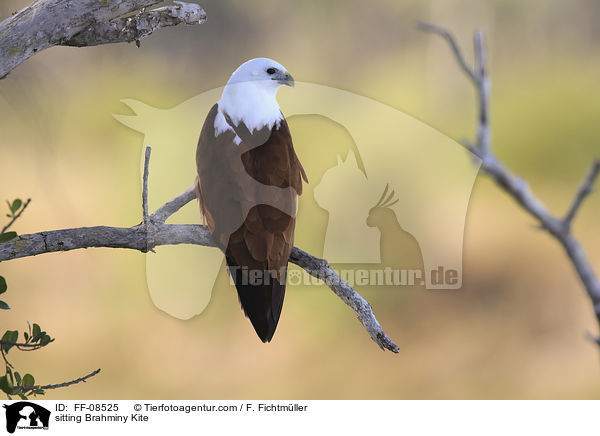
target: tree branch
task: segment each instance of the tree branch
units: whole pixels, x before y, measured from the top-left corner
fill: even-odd
[[[195,185],[176,197],[164,204],[151,215],[151,220],[155,223],[163,224],[168,218],[180,209],[191,201],[196,199],[196,192]]]
[[[177,2],[175,6],[168,6],[147,12],[143,11],[132,17],[120,18],[122,16],[159,3],[161,0],[38,0],[0,23],[0,78],[3,78],[16,67],[37,53],[52,46],[61,45],[82,47],[101,44],[136,41],[151,34],[154,30],[167,26],[173,26],[181,23],[190,24],[202,23],[206,21],[206,14],[198,4]]]
[[[372,339],[383,349],[387,349],[396,353],[399,351],[399,347],[384,333],[381,326],[374,315],[370,304],[333,270],[326,260],[317,258],[294,246],[290,257],[290,261],[304,269],[307,273],[321,280],[346,304],[355,312],[359,320]]]
[[[0,340],[0,346],[5,345],[14,346],[18,348],[32,349],[36,349],[41,348],[55,341],[54,337],[46,342],[40,343],[22,343]]]
[[[595,314],[600,324],[600,282],[581,245],[571,232],[571,224],[586,196],[592,191],[593,185],[600,171],[600,161],[595,161],[587,177],[577,192],[570,208],[563,219],[553,216],[546,207],[531,191],[524,180],[515,175],[496,158],[491,149],[489,115],[490,88],[486,65],[486,54],[483,34],[479,31],[474,34],[474,38],[476,65],[474,69],[468,68],[457,43],[451,33],[445,29],[431,24],[421,23],[420,26],[423,30],[437,34],[445,38],[449,43],[460,66],[473,81],[477,92],[479,112],[477,142],[473,145],[465,141],[465,147],[481,160],[481,170],[489,176],[526,211],[538,221],[541,227],[545,230],[562,245],[571,263],[574,267],[592,302]]]
[[[14,389],[23,390],[45,390],[56,389],[80,383],[85,382],[90,378],[98,374],[101,370],[100,368],[82,377],[70,381],[57,384],[46,385],[24,386],[14,386]]]
[[[142,211],[143,222],[146,226],[148,222],[148,187],[149,167],[149,163],[151,152],[151,147],[147,147],[145,151],[145,158],[143,174],[142,185]]]
[[[586,178],[579,188],[576,194],[572,204],[563,220],[564,224],[569,227],[585,198],[592,193],[594,183],[600,172],[600,160],[594,161]]]
[[[439,35],[448,41],[455,56],[459,63],[459,65],[462,69],[469,77],[473,82],[477,82],[477,77],[467,63],[464,55],[460,47],[457,43],[453,35],[446,29],[427,22],[419,21],[417,23],[420,28],[424,31],[434,33]]]
[[[206,20],[206,15],[203,9],[197,4],[179,2],[175,1],[178,5],[159,8],[147,12],[143,11],[131,17],[123,18],[101,23],[94,23],[81,32],[61,43],[60,45],[81,47],[101,45],[101,44],[136,41],[139,46],[139,40],[150,35],[155,30],[165,27],[181,24],[203,24]]]
[[[189,244],[216,247],[207,227],[199,224],[165,224],[166,220],[184,206],[197,197],[193,186],[168,202],[149,215],[147,221],[129,228],[101,226],[58,230],[21,235],[5,243],[0,243],[0,262],[47,253],[67,251],[95,247],[131,249],[146,252],[158,246],[166,245]],[[346,282],[329,266],[326,260],[317,258],[294,246],[289,260],[311,275],[320,279],[346,304],[355,312],[359,320],[372,339],[382,348],[397,353],[400,349],[383,331],[381,326],[373,314],[371,306]],[[144,178],[143,185],[147,185],[148,170],[144,170]],[[146,150],[146,169],[150,153]]]

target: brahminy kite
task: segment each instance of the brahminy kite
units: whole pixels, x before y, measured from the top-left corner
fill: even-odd
[[[258,58],[245,62],[233,73],[223,91],[221,98],[209,111],[199,138],[196,157],[198,176],[196,188],[202,214],[216,244],[224,252],[229,271],[235,284],[242,308],[261,340],[266,343],[272,339],[280,317],[284,299],[288,261],[293,247],[297,196],[302,193],[302,181],[307,182],[306,174],[294,150],[290,131],[275,97],[281,85],[294,86],[293,78],[282,65],[270,59]]]

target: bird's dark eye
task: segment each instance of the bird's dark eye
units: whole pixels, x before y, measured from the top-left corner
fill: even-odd
[[[270,67],[272,68],[269,68],[265,71],[270,75],[271,75],[275,73],[277,71],[276,68]]]

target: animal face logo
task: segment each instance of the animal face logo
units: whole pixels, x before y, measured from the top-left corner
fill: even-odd
[[[296,82],[296,90],[282,89],[279,94],[279,102],[288,122],[296,151],[311,181],[298,201],[296,220],[295,245],[326,259],[338,270],[377,270],[389,268],[400,273],[406,270],[418,271],[416,285],[426,289],[457,289],[461,288],[463,234],[468,203],[479,165],[461,145],[420,121],[396,109],[362,96],[338,89],[315,84]],[[135,100],[122,100],[136,115],[115,115],[116,119],[125,125],[144,134],[143,146],[151,146],[149,208],[155,209],[193,185],[195,177],[195,149],[204,120],[209,110],[220,97],[222,87],[198,95],[170,109],[157,109]],[[188,319],[202,312],[207,307],[214,286],[229,286],[221,252],[213,247],[181,246],[161,246],[146,256],[146,273],[150,294],[157,307],[178,318]],[[198,204],[194,201],[170,219],[175,223],[201,223]],[[288,276],[288,285],[314,285],[302,272],[291,267]]]
[[[23,401],[19,401],[8,405],[4,405],[6,418],[6,428],[9,433],[14,433],[16,429],[48,429],[50,416],[51,412],[43,407],[31,402]]]

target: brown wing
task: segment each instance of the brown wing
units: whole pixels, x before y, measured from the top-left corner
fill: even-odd
[[[215,240],[226,255],[227,264],[234,280],[243,309],[263,342],[270,341],[277,326],[283,303],[287,265],[293,245],[295,221],[294,217],[285,212],[290,204],[295,205],[297,196],[302,193],[302,181],[306,176],[294,150],[288,126],[285,120],[269,131],[264,129],[249,136],[245,126],[234,126],[241,134],[242,141],[239,146],[234,143],[235,132],[227,131],[218,136],[214,136],[214,121],[218,109],[216,105],[210,111],[201,134],[197,151],[197,161],[199,186],[198,191],[202,212]],[[267,187],[282,188],[274,193],[269,192],[271,205],[261,204]]]

